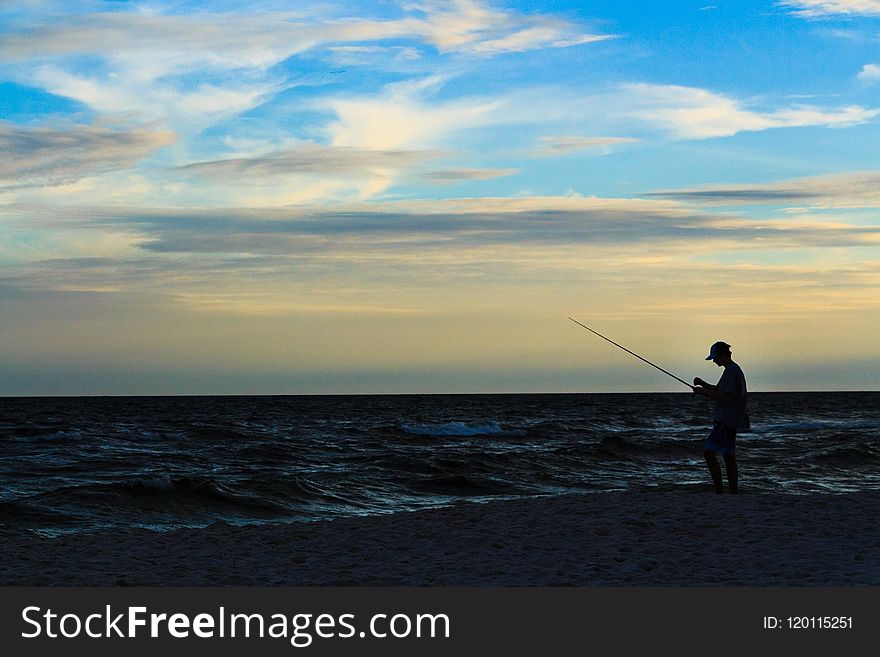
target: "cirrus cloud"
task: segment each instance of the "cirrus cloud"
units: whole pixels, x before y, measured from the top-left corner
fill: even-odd
[[[615,137],[590,137],[570,135],[566,136],[543,136],[538,139],[540,146],[531,152],[532,154],[541,157],[548,157],[564,155],[582,150],[597,149],[607,150],[608,147],[620,144],[637,143],[638,139]]]
[[[324,44],[362,43],[411,38],[431,45],[442,51],[461,51],[486,55],[548,47],[565,47],[609,39],[615,35],[586,33],[581,26],[558,18],[493,8],[479,0],[433,0],[425,3],[404,5],[409,12],[400,17],[381,21],[355,16],[321,19],[305,13],[277,12],[249,15],[204,11],[188,14],[149,12],[123,11],[76,16],[61,14],[39,26],[7,30],[0,47],[0,60],[9,61],[82,54],[149,53],[158,58],[145,63],[170,69],[209,65],[232,69],[251,67],[266,68],[290,56]]]
[[[177,171],[194,173],[227,181],[244,176],[274,184],[273,177],[300,174],[344,174],[358,177],[375,175],[377,171],[384,171],[410,166],[427,158],[438,157],[443,153],[424,151],[390,150],[371,150],[342,147],[329,147],[311,143],[255,156],[231,158],[193,163],[178,167]]]
[[[743,131],[761,131],[770,129],[814,126],[835,127],[846,127],[867,122],[880,115],[880,109],[870,109],[855,105],[830,109],[806,105],[796,105],[784,108],[761,111],[747,108],[744,103],[734,98],[693,87],[639,83],[624,85],[622,99],[626,106],[626,111],[633,117],[655,125],[675,137],[687,139],[700,139],[731,136]]]
[[[21,126],[0,122],[0,148],[6,155],[0,162],[0,190],[68,184],[90,176],[132,167],[136,162],[163,147],[174,143],[176,136],[172,132],[144,127],[125,129],[116,129],[99,125],[78,125],[63,129],[57,128]]]
[[[744,185],[721,185],[655,192],[644,196],[664,198],[707,204],[765,204],[769,205],[794,204],[825,208],[880,208],[880,171],[863,171],[807,177],[771,183]]]
[[[796,15],[810,18],[836,16],[880,16],[880,0],[780,0],[779,4],[793,9]]]
[[[14,20],[0,28],[0,63],[6,63],[16,80],[80,101],[101,112],[137,114],[142,119],[169,118],[194,122],[198,129],[253,108],[283,90],[304,82],[295,74],[271,68],[311,51],[313,57],[336,57],[342,48],[386,49],[398,57],[402,51],[407,59],[418,59],[420,50],[433,49],[435,53],[458,53],[484,58],[500,54],[547,48],[563,48],[608,39],[612,35],[588,33],[582,25],[555,17],[492,7],[482,0],[433,0],[417,4],[405,4],[396,16],[379,20],[360,7],[360,15],[331,15],[337,9],[325,8],[323,15],[301,12],[273,12],[251,13],[198,11],[181,14],[179,6],[157,4],[140,11],[123,10],[85,14],[51,13],[36,20]]]
[[[476,168],[459,168],[455,169],[447,169],[427,172],[422,174],[422,178],[429,182],[437,184],[451,184],[460,182],[489,179],[508,176],[518,173],[518,169]]]

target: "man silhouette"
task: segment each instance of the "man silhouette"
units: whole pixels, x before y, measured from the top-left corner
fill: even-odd
[[[724,459],[730,493],[736,494],[738,490],[738,466],[735,454],[736,431],[750,428],[746,411],[747,399],[746,380],[741,368],[732,359],[731,346],[721,340],[711,346],[709,355],[705,360],[711,360],[718,366],[724,368],[724,372],[716,385],[709,384],[698,377],[694,379],[694,393],[701,394],[717,401],[713,417],[713,427],[705,446],[704,456],[714,483],[716,493],[723,493],[724,489],[721,470],[715,454],[721,453]]]

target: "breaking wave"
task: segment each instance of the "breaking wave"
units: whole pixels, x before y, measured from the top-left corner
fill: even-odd
[[[524,437],[526,432],[520,429],[506,429],[499,422],[473,423],[468,423],[455,421],[441,424],[405,424],[401,426],[401,430],[408,434],[432,436],[452,436],[467,437],[485,435]]]

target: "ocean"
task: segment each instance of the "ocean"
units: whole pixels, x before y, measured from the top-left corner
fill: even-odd
[[[523,394],[463,395],[0,398],[0,528],[30,530],[46,536],[119,527],[142,527],[160,530],[206,526],[218,521],[235,524],[321,520],[341,516],[381,514],[447,505],[460,500],[478,501],[582,492],[648,490],[712,490],[701,449],[711,423],[712,402],[688,393],[646,394]],[[738,436],[741,492],[834,493],[880,489],[880,392],[854,393],[749,393],[752,431]]]

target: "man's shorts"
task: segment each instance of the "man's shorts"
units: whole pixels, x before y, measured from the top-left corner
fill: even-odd
[[[705,445],[705,449],[714,451],[723,454],[735,455],[736,429],[715,421],[712,430]]]

